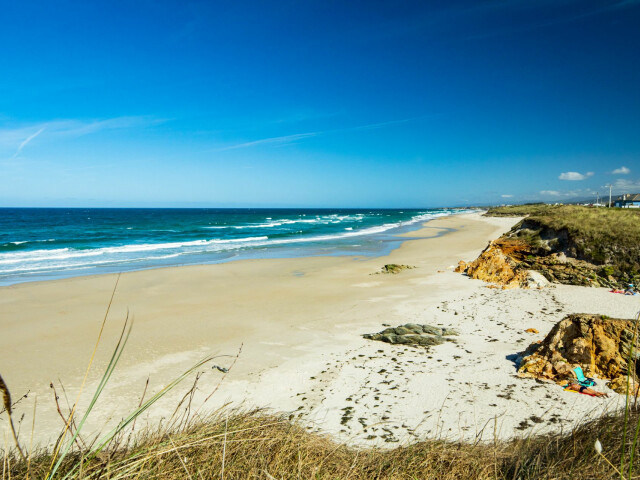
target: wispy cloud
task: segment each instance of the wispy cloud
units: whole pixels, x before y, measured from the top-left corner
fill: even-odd
[[[576,189],[574,190],[561,191],[553,190],[545,190],[538,192],[543,196],[561,197],[568,198],[582,197],[586,196],[595,195],[596,192],[591,189]]]
[[[560,174],[559,178],[560,180],[573,181],[578,181],[585,180],[585,179],[594,175],[594,172],[587,172],[584,174],[582,174],[578,172],[574,172],[570,171],[571,172],[565,172]]]
[[[621,168],[614,169],[611,173],[615,175],[625,175],[630,173],[631,171],[630,169],[624,166],[619,167]]]
[[[427,117],[413,117],[402,119],[344,128],[309,132],[280,136],[266,138],[230,145],[218,149],[215,151],[225,151],[253,147],[261,145],[279,145],[290,144],[306,138],[309,138],[338,133],[378,129],[393,125],[405,123]]]
[[[33,133],[26,138],[26,139],[21,142],[13,156],[13,158],[16,158],[21,152],[24,147],[35,138],[42,133],[45,129],[46,128],[42,127],[34,133]]]
[[[617,179],[613,185],[613,189],[617,192],[622,193],[640,193],[640,179],[632,180],[619,178],[621,179]]]
[[[502,194],[501,197],[504,198],[511,198],[514,196],[511,194]]]
[[[285,144],[292,143],[298,140],[306,138],[313,137],[323,134],[327,132],[318,131],[320,132],[311,132],[266,138],[232,145],[220,149],[217,151],[224,151],[245,148],[268,144]]]
[[[0,148],[15,149],[14,158],[18,157],[22,151],[32,140],[41,135],[49,139],[63,137],[76,137],[96,133],[100,131],[120,129],[141,128],[159,124],[166,120],[140,116],[128,116],[105,119],[82,120],[72,119],[65,119],[6,127],[0,126]]]

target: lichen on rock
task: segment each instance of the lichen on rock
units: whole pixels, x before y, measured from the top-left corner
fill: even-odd
[[[524,353],[519,363],[518,376],[551,380],[560,383],[575,379],[574,368],[580,366],[586,376],[609,380],[608,386],[619,393],[625,393],[628,373],[633,384],[638,385],[636,365],[640,366],[640,354],[635,321],[628,319],[615,319],[600,315],[580,314],[573,314],[566,317],[555,325],[543,341],[537,344],[532,344]],[[637,337],[634,343],[634,331]]]

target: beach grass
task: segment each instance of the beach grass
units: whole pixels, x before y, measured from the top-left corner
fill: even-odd
[[[188,423],[178,430],[159,429],[142,432],[129,445],[105,450],[88,461],[82,451],[75,451],[66,457],[54,478],[93,479],[311,479],[335,480],[404,479],[599,479],[620,478],[613,465],[627,465],[630,457],[621,458],[624,424],[636,425],[640,419],[637,410],[631,410],[626,421],[623,415],[611,415],[583,424],[571,432],[478,444],[433,440],[387,449],[376,448],[356,449],[337,443],[328,436],[309,432],[303,425],[290,421],[286,415],[275,415],[256,410],[244,412],[219,412],[211,417]],[[31,454],[28,464],[14,450],[3,457],[3,478],[45,478],[52,459],[52,451],[40,451]],[[602,444],[604,459],[593,448],[597,439]]]

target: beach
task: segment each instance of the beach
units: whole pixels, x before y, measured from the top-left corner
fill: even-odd
[[[35,440],[42,445],[54,441],[62,426],[49,384],[55,384],[62,406],[76,398],[116,282],[117,286],[94,363],[81,397],[80,411],[86,406],[107,363],[127,315],[134,321],[131,337],[110,382],[87,423],[87,432],[103,431],[137,406],[149,377],[148,396],[209,354],[216,358],[202,370],[192,404],[194,411],[206,412],[220,408],[263,408],[288,413],[312,430],[326,432],[349,444],[392,446],[424,438],[482,441],[570,429],[578,421],[621,406],[624,398],[614,393],[604,400],[565,392],[556,384],[518,378],[513,358],[531,343],[542,339],[554,324],[569,313],[600,313],[619,318],[633,318],[639,307],[637,298],[609,294],[606,289],[559,285],[539,290],[496,290],[452,270],[459,260],[472,261],[490,241],[511,228],[519,219],[466,214],[437,218],[405,236],[408,240],[385,257],[314,257],[244,260],[214,265],[194,265],[112,274],[19,284],[0,288],[0,369],[15,399],[28,392],[27,398],[16,405],[16,419],[24,414],[22,431],[30,430],[33,401],[37,397]],[[371,341],[361,336],[409,322],[459,329],[456,341],[424,349]],[[194,379],[180,385],[145,414],[149,425],[169,416]],[[395,275],[379,273],[381,266],[392,263],[414,266]],[[536,335],[524,331],[530,327],[540,331]]]

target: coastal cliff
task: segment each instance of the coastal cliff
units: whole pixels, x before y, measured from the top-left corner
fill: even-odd
[[[615,288],[622,288],[629,283],[640,284],[640,212],[615,209],[598,209],[576,206],[537,206],[503,207],[489,210],[486,215],[493,216],[517,216],[528,215],[507,233],[490,244],[475,261],[469,263],[461,262],[455,271],[466,273],[471,277],[500,285],[505,288],[541,286],[535,279],[537,271],[549,282],[574,285]]]

